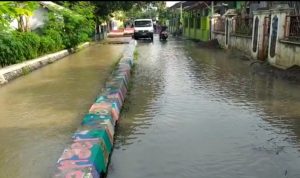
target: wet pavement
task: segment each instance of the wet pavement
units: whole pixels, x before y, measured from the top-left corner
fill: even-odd
[[[114,65],[120,57],[125,45],[106,45],[96,44],[45,67],[10,82],[6,85],[0,88],[0,178],[44,178],[49,177],[53,174],[56,162],[66,145],[71,142],[71,136],[79,126],[84,114],[86,114],[88,110],[101,88],[103,88],[104,82],[112,70]]]
[[[137,48],[139,55],[132,81],[131,91],[127,98],[116,134],[115,145],[108,171],[108,178],[175,178],[202,178],[279,178],[283,177],[300,178],[300,104],[299,83],[279,79],[271,75],[265,75],[252,70],[250,61],[242,60],[239,57],[223,50],[202,48],[189,41],[178,40],[171,38],[166,42],[160,42],[156,35],[153,43],[146,41],[138,41]],[[0,88],[0,177],[29,178],[51,177],[55,163],[65,147],[71,140],[71,136],[80,124],[83,116],[88,110],[121,53],[124,45],[108,45],[98,44],[17,79]],[[112,43],[126,43],[126,39],[114,39]]]
[[[153,43],[145,41],[138,41],[137,49],[139,53],[139,57],[132,80],[132,87],[121,116],[121,120],[116,133],[115,146],[111,159],[107,178],[155,178],[159,177],[168,178],[181,177],[192,178],[230,178],[234,177],[245,178],[280,178],[284,177],[295,178],[300,178],[300,84],[257,73],[252,70],[249,62],[220,49],[206,49],[196,46],[193,42],[178,40],[171,38],[166,42],[160,42],[156,36]]]

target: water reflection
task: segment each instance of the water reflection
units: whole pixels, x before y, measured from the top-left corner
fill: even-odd
[[[167,43],[161,43],[157,40],[150,44],[138,43],[138,49],[140,56],[136,70],[138,74],[134,76],[131,95],[127,98],[129,111],[124,110],[120,124],[121,129],[117,134],[116,142],[119,143],[112,156],[108,178],[138,178],[143,177],[148,178],[161,177],[168,178],[175,177],[204,178],[255,177],[270,177],[274,178],[286,176],[295,178],[300,176],[299,129],[299,94],[298,96],[299,86],[267,75],[257,75],[250,70],[248,61],[238,59],[228,52],[222,50],[202,49],[189,42],[175,40],[170,38]]]
[[[264,75],[258,75],[252,72],[249,66],[250,62],[248,61],[242,61],[237,58],[229,58],[232,56],[229,52],[227,54],[222,51],[211,51],[209,56],[203,55],[204,49],[193,48],[194,44],[189,44],[189,48],[187,49],[195,62],[190,69],[194,71],[195,75],[199,74],[195,79],[204,86],[207,90],[212,91],[213,94],[219,96],[214,98],[232,102],[231,104],[237,105],[241,107],[245,106],[254,112],[260,113],[260,117],[274,126],[284,129],[288,128],[289,132],[295,132],[291,135],[295,135],[298,137],[298,141],[294,140],[294,144],[299,147],[300,129],[299,131],[300,119],[300,110],[296,109],[300,107],[299,84],[283,80],[277,79],[266,74]]]
[[[161,73],[161,69],[157,66],[165,64],[158,62],[160,59],[160,52],[159,48],[155,45],[145,40],[146,42],[139,40],[138,43],[139,48],[146,49],[145,52],[139,53],[139,58],[142,60],[138,60],[133,74],[132,83],[131,89],[127,97],[130,98],[126,100],[121,116],[122,120],[117,129],[120,134],[116,135],[115,147],[117,150],[121,146],[129,145],[135,142],[137,138],[137,135],[142,135],[146,133],[140,131],[140,129],[144,130],[150,127],[152,118],[156,111],[158,106],[155,103],[159,102],[159,98],[163,90],[164,84],[163,76]],[[156,65],[152,65],[153,62]],[[157,60],[155,62],[152,60]]]

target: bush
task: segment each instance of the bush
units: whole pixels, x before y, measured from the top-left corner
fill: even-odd
[[[63,41],[61,36],[59,32],[52,30],[47,30],[43,36],[41,36],[40,46],[39,51],[41,55],[44,54],[50,53],[51,52],[55,52],[59,50],[64,49]]]
[[[0,33],[0,64],[2,67],[5,66],[22,62],[26,60],[29,60],[45,54],[58,51],[64,48],[62,38],[58,32],[49,30],[46,34],[40,36],[33,32],[19,32],[15,31],[11,33]]]
[[[76,48],[80,43],[88,41],[91,39],[91,34],[93,34],[95,25],[93,12],[95,7],[88,2],[79,2],[69,7],[76,13],[65,11],[59,11],[52,9],[48,14],[48,21],[44,27],[40,29],[36,29],[35,32],[21,32],[15,31],[11,33],[6,32],[4,33],[0,33],[0,63],[1,67],[13,64],[32,59],[45,54],[55,52],[61,50],[65,48]]]
[[[56,44],[53,49],[56,51],[59,50],[64,49],[64,47],[62,37],[59,32],[53,30],[49,30],[48,32],[47,30],[46,36],[50,37],[53,41],[54,39],[55,44]]]
[[[14,40],[19,41],[22,46],[24,51],[23,52],[25,59],[31,59],[35,58],[39,56],[38,50],[40,45],[40,38],[37,34],[30,32],[19,32],[15,31],[17,32],[13,32],[14,38]]]
[[[65,24],[63,36],[65,48],[76,48],[81,42],[85,42],[89,40],[88,29],[86,25],[84,25],[84,19],[81,17],[71,16],[68,14],[64,16],[64,20]]]
[[[2,67],[4,66],[13,64],[24,61],[26,59],[25,54],[24,55],[26,49],[25,48],[21,41],[12,34],[2,33],[0,35],[0,64]]]
[[[55,41],[53,40],[48,36],[42,36],[40,40],[39,54],[41,55],[46,54],[50,52],[56,51],[55,50]]]

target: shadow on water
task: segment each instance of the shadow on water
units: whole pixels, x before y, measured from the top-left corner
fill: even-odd
[[[138,38],[140,39],[136,40],[138,44],[141,43],[145,43],[145,44],[149,43],[153,43],[154,42],[150,40],[152,39],[146,38]]]

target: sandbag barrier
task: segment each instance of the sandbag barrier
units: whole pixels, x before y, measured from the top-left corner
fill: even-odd
[[[88,112],[84,117],[80,126],[72,137],[72,143],[65,148],[61,156],[56,163],[56,170],[53,177],[58,178],[98,178],[103,176],[107,171],[109,159],[113,146],[115,127],[120,118],[120,112],[124,102],[128,88],[129,81],[131,74],[131,70],[133,65],[134,51],[136,43],[133,39],[125,48],[123,56],[112,74],[107,81],[104,88],[100,92],[92,106],[90,108]]]

